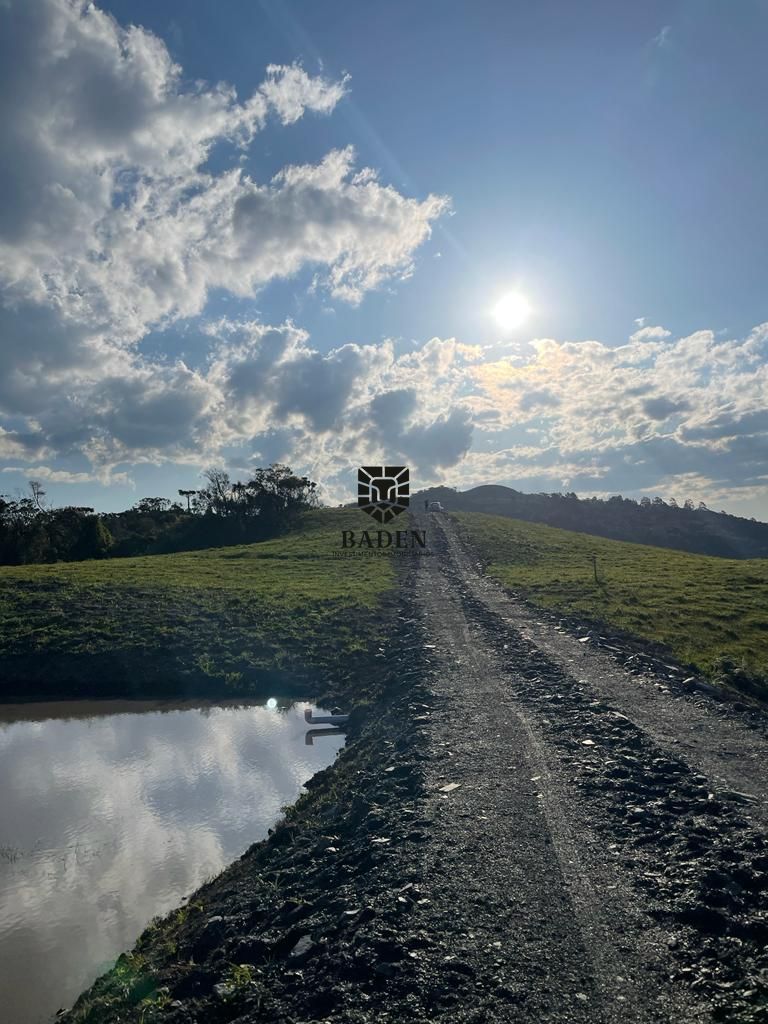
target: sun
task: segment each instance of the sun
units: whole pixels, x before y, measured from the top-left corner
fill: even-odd
[[[519,292],[509,292],[502,296],[492,310],[493,315],[500,327],[505,330],[510,330],[521,326],[528,318],[532,312],[532,308],[527,298]]]

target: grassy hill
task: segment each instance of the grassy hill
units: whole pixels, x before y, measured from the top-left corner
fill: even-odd
[[[512,518],[611,539],[728,558],[749,559],[768,557],[768,524],[703,508],[687,508],[665,503],[658,498],[643,504],[616,495],[607,499],[579,498],[575,493],[527,494],[502,485],[482,485],[462,492],[446,487],[437,487],[418,492],[411,498],[416,508],[425,500],[438,500],[451,512],[475,512]]]
[[[321,676],[355,666],[368,644],[376,644],[383,627],[382,609],[394,587],[394,569],[387,559],[340,560],[333,557],[341,530],[369,525],[366,515],[356,511],[322,510],[307,514],[299,531],[259,544],[164,555],[0,568],[0,699],[9,700],[80,696],[175,696],[194,693],[251,692],[288,678],[293,673],[311,671]]]
[[[506,518],[475,513],[455,513],[455,517],[482,555],[489,573],[510,588],[519,589],[535,604],[600,621],[667,646],[679,660],[694,665],[709,676],[726,676],[749,687],[750,676],[758,688],[768,682],[768,559],[731,560],[617,541]],[[592,554],[597,556],[598,583],[594,579]]]

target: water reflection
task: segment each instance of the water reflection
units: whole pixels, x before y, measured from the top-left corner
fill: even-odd
[[[310,746],[314,745],[315,739],[320,737],[335,736],[339,736],[339,729],[335,727],[330,727],[326,728],[318,728],[308,729],[305,734],[305,741],[306,745]]]
[[[18,1024],[38,1024],[66,1005],[133,941],[153,915],[165,912],[264,835],[284,804],[294,801],[304,781],[333,760],[344,736],[326,736],[314,746],[305,744],[304,704],[283,708],[252,706],[176,708],[158,705],[78,704],[23,707],[23,716],[37,714],[37,719],[11,720],[15,709],[4,708],[0,723],[0,976],[2,1018]]]

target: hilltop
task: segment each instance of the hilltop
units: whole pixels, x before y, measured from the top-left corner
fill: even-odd
[[[728,558],[744,559],[768,557],[768,524],[719,512],[688,502],[683,506],[663,502],[660,498],[635,500],[617,496],[606,499],[580,498],[574,493],[527,494],[502,485],[482,485],[463,492],[447,487],[428,488],[412,496],[412,505],[418,509],[425,500],[439,500],[448,511],[481,513],[504,516],[607,538]]]

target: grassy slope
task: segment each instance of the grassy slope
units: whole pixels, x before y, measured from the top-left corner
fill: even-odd
[[[519,588],[536,604],[608,623],[636,635],[667,645],[680,660],[696,666],[707,674],[717,673],[718,659],[726,658],[755,675],[768,678],[768,559],[730,560],[610,540],[502,517],[461,513],[455,515],[488,564],[487,571],[511,588]],[[599,584],[594,581],[591,554],[597,555]]]
[[[381,605],[394,585],[393,569],[387,559],[334,560],[341,529],[369,526],[366,515],[353,510],[323,510],[307,515],[300,531],[259,544],[158,556],[0,568],[0,697],[11,699],[79,693],[98,695],[171,693],[225,687],[235,692],[249,688],[260,672],[305,667],[330,670],[345,659],[354,661],[378,635]]]

